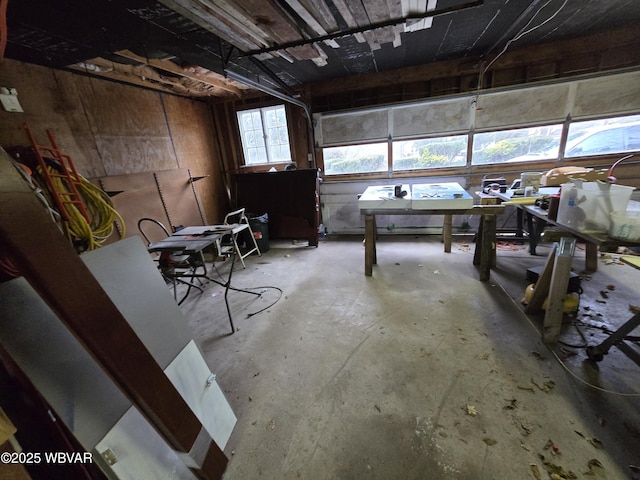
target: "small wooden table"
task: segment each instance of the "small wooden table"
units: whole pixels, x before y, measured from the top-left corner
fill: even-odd
[[[376,215],[444,215],[443,232],[444,253],[451,253],[452,225],[452,215],[482,215],[480,226],[477,237],[473,263],[480,266],[480,281],[489,281],[491,267],[495,264],[496,238],[496,215],[503,213],[505,207],[498,205],[474,205],[470,208],[454,209],[376,209],[364,208],[359,211],[365,216],[365,276],[372,276],[373,265],[377,263],[376,242]]]

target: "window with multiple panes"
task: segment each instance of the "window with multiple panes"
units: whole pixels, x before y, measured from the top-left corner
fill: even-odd
[[[408,140],[393,141],[392,154],[393,158],[392,165],[394,171],[405,170],[428,169],[432,168],[462,166],[466,164],[468,135],[457,135],[453,136]]]
[[[290,149],[286,114],[284,104],[256,109],[239,111],[237,115],[244,155],[245,165],[250,165],[291,162],[291,153]]]
[[[640,83],[640,72],[628,72],[620,74],[600,75],[567,82],[534,84],[512,89],[491,89],[486,91],[383,105],[314,113],[314,142],[322,152],[319,163],[325,174],[335,176],[386,173],[390,176],[411,176],[436,170],[459,172],[465,167],[482,171],[486,165],[495,171],[496,165],[513,164],[531,169],[538,163],[604,156],[622,155],[640,150],[640,95],[633,95]]]
[[[547,160],[558,158],[558,154],[563,124],[557,124],[544,126],[474,133],[472,160],[472,165],[480,165],[511,162],[521,162],[541,160]]]
[[[569,127],[567,145],[565,151],[565,157],[569,158],[574,157],[628,152],[640,150],[640,115],[621,117],[608,119],[577,122],[572,122]]]
[[[392,171],[392,172],[462,166],[467,165],[467,146],[469,135],[456,135],[430,138],[419,138],[408,140],[392,140],[391,159],[388,154],[388,142],[381,142],[323,148],[324,174],[331,175],[369,173]],[[473,133],[473,148],[470,165],[486,165],[504,163],[550,160],[559,158],[562,123],[524,128],[507,129]],[[563,157],[568,158],[631,152],[640,150],[640,115],[594,120],[569,122],[567,139]]]
[[[386,142],[372,143],[371,144],[331,147],[323,149],[324,166],[326,175],[345,174],[352,174],[372,172],[384,172],[388,170],[388,147]]]

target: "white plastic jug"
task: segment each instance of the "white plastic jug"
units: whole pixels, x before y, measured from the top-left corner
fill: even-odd
[[[580,205],[586,203],[586,196],[572,183],[566,183],[561,185],[561,191],[560,202],[558,207],[557,222],[564,225],[580,230],[584,225],[586,214]]]

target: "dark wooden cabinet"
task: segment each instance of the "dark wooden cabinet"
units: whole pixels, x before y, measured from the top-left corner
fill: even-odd
[[[319,208],[319,181],[316,169],[273,172],[239,174],[234,176],[236,199],[236,206],[245,207],[246,212],[256,215],[268,214],[268,221],[269,239],[291,239],[308,240],[310,246],[318,246]]]

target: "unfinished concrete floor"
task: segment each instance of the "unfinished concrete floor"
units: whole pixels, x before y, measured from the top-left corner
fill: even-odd
[[[225,450],[230,460],[224,479],[434,479],[468,480],[549,478],[628,479],[640,475],[640,368],[615,348],[598,364],[586,359],[582,337],[578,343],[572,319],[565,325],[561,339],[575,347],[559,344],[550,349],[540,341],[540,321],[525,315],[519,300],[524,291],[526,267],[544,264],[545,246],[537,257],[530,256],[525,247],[499,248],[497,268],[488,282],[480,282],[472,260],[474,245],[455,242],[451,254],[445,254],[437,236],[384,236],[378,242],[378,263],[371,278],[363,276],[364,252],[361,236],[329,238],[313,249],[285,241],[271,242],[270,252],[245,259],[248,268],[234,271],[232,285],[263,293],[260,297],[232,290],[229,295],[237,332],[231,335],[220,285],[209,284],[203,294],[193,293],[182,307],[193,329],[195,338],[239,420]],[[618,303],[619,324],[632,316],[627,306],[638,298],[640,272],[627,265],[603,265],[584,283],[583,306],[592,302],[597,314]],[[595,293],[609,284],[619,285],[607,303],[595,303]],[[604,332],[582,326],[586,340],[598,343]],[[584,263],[579,249],[573,262],[579,269]],[[591,318],[601,326],[615,319]],[[224,276],[230,261],[217,265]]]

